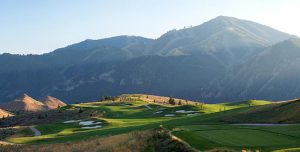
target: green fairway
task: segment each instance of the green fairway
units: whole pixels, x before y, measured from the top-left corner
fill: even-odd
[[[125,133],[133,131],[157,128],[162,125],[166,128],[172,131],[173,134],[185,141],[195,148],[201,150],[207,150],[219,147],[225,147],[240,150],[244,148],[255,150],[256,149],[262,149],[267,151],[291,148],[296,148],[300,147],[300,125],[280,126],[246,126],[230,125],[221,121],[224,116],[230,116],[254,107],[272,103],[267,101],[252,100],[234,103],[209,104],[199,105],[193,103],[189,105],[178,105],[174,106],[170,105],[158,104],[140,100],[128,102],[97,102],[82,104],[75,104],[63,108],[72,109],[82,109],[84,112],[89,110],[101,114],[100,116],[92,116],[83,121],[91,120],[102,122],[102,127],[95,129],[84,129],[77,123],[67,123],[59,122],[40,125],[35,127],[42,132],[42,136],[30,137],[16,137],[8,138],[7,141],[24,144],[45,144],[66,142],[87,139],[93,137],[101,137]],[[189,111],[198,115],[189,116],[188,113],[182,113],[177,111]]]
[[[66,124],[62,122],[60,123],[51,123],[42,125],[38,125],[36,128],[42,132],[42,136],[32,137],[25,137],[9,138],[8,140],[12,142],[25,144],[32,143],[50,143],[79,140],[95,136],[101,136],[105,135],[123,133],[145,128],[148,129],[160,126],[157,123],[164,121],[175,119],[183,116],[179,115],[176,117],[164,117],[164,113],[173,113],[179,109],[189,110],[194,107],[188,106],[184,106],[180,108],[176,107],[166,107],[159,105],[149,104],[143,101],[137,101],[135,102],[130,102],[130,105],[126,105],[126,103],[117,103],[105,102],[82,104],[78,104],[68,107],[71,108],[77,108],[81,107],[85,110],[94,110],[104,112],[104,117],[93,117],[92,120],[98,120],[105,123],[102,128],[94,129],[82,129],[81,126],[75,123]],[[162,113],[158,114],[153,114],[157,111],[162,109],[166,110]],[[146,104],[150,108],[145,107]],[[152,126],[151,124],[156,124]]]
[[[287,133],[286,132],[291,126],[272,126],[268,127],[248,126],[243,126],[221,125],[193,125],[191,126],[181,126],[182,131],[173,132],[175,135],[181,138],[189,143],[193,146],[201,150],[210,149],[216,147],[228,147],[236,149],[248,148],[249,149],[267,149],[289,147],[295,147],[299,146],[300,140],[299,136],[300,132],[296,131],[292,133],[291,132]],[[300,125],[292,126],[295,129],[300,130]]]

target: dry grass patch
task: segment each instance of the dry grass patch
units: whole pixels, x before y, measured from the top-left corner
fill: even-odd
[[[118,151],[127,152],[137,152],[142,151],[146,148],[147,144],[147,139],[148,139],[153,135],[153,131],[145,131],[141,132],[133,132],[125,134],[117,135],[108,137],[100,138],[95,138],[87,140],[76,142],[56,144],[42,145],[5,145],[1,147],[0,146],[0,151],[3,152],[33,152],[31,151],[40,152],[55,152],[59,151],[68,152],[79,152],[83,151],[96,152],[102,151],[109,152],[120,152]]]
[[[142,100],[148,102],[153,103],[157,103],[162,104],[169,105],[168,100],[169,102],[170,97],[160,96],[153,95],[139,94],[135,94],[131,95],[126,95],[130,97],[132,97],[130,96],[137,97]],[[175,102],[175,106],[176,104],[177,106],[180,101],[182,105],[194,105],[199,104],[199,102],[188,100],[181,99],[175,98],[173,98]]]

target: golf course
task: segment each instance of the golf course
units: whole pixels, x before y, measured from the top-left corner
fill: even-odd
[[[280,103],[274,103],[267,101],[252,100],[232,103],[206,104],[198,102],[189,101],[185,101],[177,99],[171,104],[166,100],[155,100],[150,97],[143,95],[125,95],[114,100],[110,100],[86,103],[71,104],[61,108],[57,111],[63,114],[72,111],[79,111],[75,114],[63,120],[56,119],[31,125],[42,134],[40,135],[35,135],[30,128],[22,127],[24,129],[17,135],[9,136],[3,140],[10,143],[25,145],[48,145],[61,143],[82,141],[97,138],[101,138],[125,134],[133,132],[150,130],[158,128],[163,128],[169,131],[172,135],[196,150],[203,151],[215,149],[227,149],[239,151],[243,150],[254,151],[297,151],[300,146],[300,125],[290,120],[286,123],[282,121],[278,122],[266,121],[265,123],[258,117],[256,121],[252,120],[247,123],[246,118],[239,118],[240,122],[233,119],[236,115],[241,115],[245,112],[251,114],[252,111],[258,111],[266,106],[274,108]],[[299,104],[298,101],[293,101],[293,104]],[[272,120],[271,116],[267,120]],[[276,111],[282,113],[285,111]]]

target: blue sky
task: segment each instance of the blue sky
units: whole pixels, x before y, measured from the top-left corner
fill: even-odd
[[[133,35],[142,36],[150,38],[157,38],[164,33],[172,29],[180,29],[186,26],[194,25],[198,25],[215,17],[220,15],[229,16],[250,20],[264,24],[288,33],[300,36],[300,0],[25,0],[1,0],[0,5],[0,53],[5,52],[23,54],[39,54],[52,51],[57,48],[63,47],[87,39],[97,39],[120,35]]]

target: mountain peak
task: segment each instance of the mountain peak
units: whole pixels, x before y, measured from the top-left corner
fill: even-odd
[[[152,49],[154,50],[159,50],[159,53],[163,55],[167,54],[171,51],[176,48],[180,48],[184,54],[195,54],[200,52],[205,53],[210,52],[222,52],[226,51],[231,53],[228,54],[236,54],[232,51],[249,51],[243,54],[251,53],[252,49],[246,49],[252,47],[250,48],[260,49],[269,46],[273,45],[281,41],[291,38],[291,35],[278,31],[270,27],[257,23],[232,17],[224,16],[219,16],[202,24],[197,26],[183,29],[179,30],[175,30],[168,32],[159,38],[156,44],[159,48]],[[235,56],[229,55],[228,58],[228,62],[234,61]],[[240,55],[235,58],[242,58]],[[240,48],[246,48],[243,50]]]
[[[31,97],[27,94],[25,93],[24,92],[22,96],[25,98],[26,97]]]
[[[240,24],[238,23],[245,22],[250,22],[250,21],[239,19],[234,17],[224,16],[218,16],[204,23],[205,24],[219,24],[228,26],[233,25]]]
[[[221,16],[218,16],[210,20],[231,20],[235,19],[240,20],[234,17],[226,16],[219,15]]]

